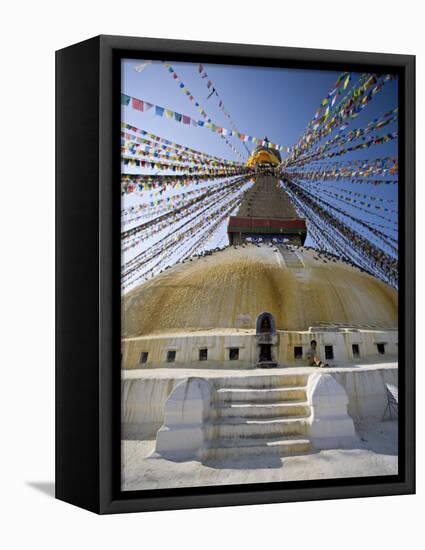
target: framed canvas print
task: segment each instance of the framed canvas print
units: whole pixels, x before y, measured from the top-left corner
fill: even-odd
[[[57,244],[56,497],[99,513],[107,513],[413,493],[415,485],[414,346],[414,57],[409,56],[103,36],[57,51]]]

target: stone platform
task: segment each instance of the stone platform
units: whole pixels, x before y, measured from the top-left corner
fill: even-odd
[[[349,365],[322,369],[307,367],[224,371],[220,369],[152,369],[123,371],[122,379],[123,428],[122,433],[122,477],[124,490],[207,485],[393,474],[397,472],[397,422],[381,422],[386,403],[385,383],[397,384],[397,363]],[[319,398],[312,396],[315,380],[324,382]],[[326,406],[321,414],[321,402]]]
[[[332,368],[292,367],[268,369],[243,369],[233,370],[190,368],[170,368],[126,370],[122,371],[122,429],[123,439],[153,439],[163,423],[165,402],[178,383],[190,377],[201,377],[212,381],[217,388],[223,388],[250,383],[249,379],[258,384],[270,377],[289,376],[309,376],[315,372],[330,374],[346,391],[348,398],[348,412],[355,422],[367,418],[381,419],[386,403],[385,383],[398,384],[397,362],[383,363],[369,363],[347,364]]]

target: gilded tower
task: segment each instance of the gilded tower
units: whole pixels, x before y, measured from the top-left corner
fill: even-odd
[[[270,147],[260,146],[253,151],[246,165],[256,168],[255,184],[246,192],[236,216],[230,216],[228,226],[229,244],[238,244],[245,241],[278,239],[290,243],[300,245],[304,244],[307,232],[306,223],[304,219],[299,218],[295,209],[287,194],[281,186],[279,178],[274,174],[281,160],[279,151]]]

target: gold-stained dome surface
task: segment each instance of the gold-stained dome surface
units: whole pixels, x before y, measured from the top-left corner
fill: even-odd
[[[275,318],[277,330],[307,330],[311,326],[325,324],[370,325],[381,329],[397,327],[397,291],[374,277],[338,260],[319,256],[318,252],[310,249],[293,247],[246,244],[242,246],[228,248],[175,266],[134,289],[122,298],[122,330],[124,338],[152,334],[226,328],[245,328],[254,329],[257,315],[263,311],[270,311]]]

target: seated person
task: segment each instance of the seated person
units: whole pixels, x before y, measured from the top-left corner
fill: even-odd
[[[316,340],[312,340],[311,342],[311,346],[306,355],[307,355],[308,362],[309,366],[317,366],[322,368],[327,367],[329,367],[329,365],[322,362],[317,352],[317,344]]]

